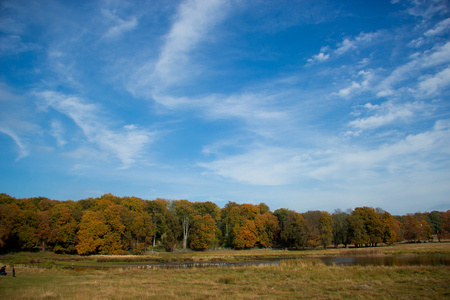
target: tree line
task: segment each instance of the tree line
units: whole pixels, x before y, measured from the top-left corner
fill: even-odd
[[[298,249],[354,245],[355,247],[376,246],[380,243],[388,244],[401,241],[423,241],[432,240],[435,235],[439,240],[450,237],[450,210],[446,212],[436,211],[395,216],[379,208],[361,207],[346,211],[336,210],[331,214],[325,211],[311,211],[300,213],[289,209],[281,208],[272,212],[266,204],[240,204],[230,201],[222,208],[212,202],[191,202],[187,200],[168,200],[164,199],[146,200],[135,197],[118,197],[111,194],[75,201],[59,201],[41,197],[18,199],[5,194],[0,194],[0,249],[49,249],[58,253],[76,253],[80,255],[142,253],[150,249],[164,249],[169,252],[177,248],[199,250],[220,247],[227,247],[238,249],[278,247],[292,249]]]

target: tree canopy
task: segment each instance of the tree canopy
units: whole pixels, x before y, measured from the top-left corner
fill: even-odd
[[[237,249],[277,247],[297,249],[337,246],[373,247],[381,243],[388,244],[404,240],[413,242],[431,240],[434,234],[439,240],[450,237],[450,211],[444,212],[436,211],[395,216],[379,208],[360,207],[344,212],[338,209],[331,214],[325,211],[310,211],[301,213],[285,208],[280,208],[272,212],[265,203],[255,204],[229,202],[222,208],[211,202],[191,202],[187,200],[168,200],[164,199],[146,200],[135,197],[118,197],[108,193],[97,198],[82,199],[77,201],[59,201],[41,197],[18,199],[5,194],[0,194],[0,249],[34,249],[51,250],[55,252],[76,253],[82,255],[140,253],[157,247],[171,252],[176,248],[199,250],[205,250],[214,247],[229,247]]]

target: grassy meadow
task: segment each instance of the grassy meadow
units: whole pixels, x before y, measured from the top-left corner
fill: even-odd
[[[113,257],[95,256],[85,257],[77,256],[57,255],[49,253],[21,253],[1,256],[1,263],[6,264],[10,273],[10,264],[15,263],[17,277],[8,276],[0,278],[0,294],[3,298],[14,299],[146,299],[150,298],[167,299],[179,298],[190,299],[292,299],[300,298],[335,299],[351,298],[358,299],[379,298],[383,299],[441,299],[450,298],[450,266],[407,266],[403,267],[383,266],[326,266],[320,260],[313,258],[318,256],[416,254],[450,254],[450,243],[427,243],[425,244],[402,244],[385,247],[354,249],[340,249],[297,251],[258,250],[238,251],[227,250],[202,252],[152,253],[142,256],[129,256]],[[121,268],[97,270],[91,269],[80,271],[53,267],[56,259],[66,264],[92,265],[111,264],[127,261],[226,261],[247,260],[266,257],[284,257],[299,257],[300,259],[282,260],[279,265],[269,265],[215,268],[165,269],[133,269]],[[38,265],[31,267],[27,259]]]

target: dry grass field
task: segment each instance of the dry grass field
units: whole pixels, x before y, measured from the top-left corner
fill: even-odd
[[[9,299],[172,299],[306,299],[441,299],[450,298],[450,266],[407,266],[403,267],[383,266],[352,266],[324,265],[320,260],[312,258],[303,259],[282,260],[278,265],[212,268],[166,269],[113,269],[99,270],[91,269],[80,271],[57,268],[39,268],[16,264],[17,277],[8,276],[0,278],[0,294],[2,298]],[[338,249],[293,252],[260,250],[240,251],[219,251],[176,253],[170,254],[180,260],[222,260],[261,256],[275,257],[281,253],[295,254],[301,257],[309,256],[342,255],[347,250],[353,255],[418,254],[450,254],[450,243],[428,243],[426,244],[411,244],[386,247],[361,249]]]

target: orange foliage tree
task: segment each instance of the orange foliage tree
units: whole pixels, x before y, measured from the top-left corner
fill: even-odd
[[[215,237],[216,223],[214,219],[212,218],[210,214],[206,214],[203,216],[198,215],[194,216],[192,232],[190,243],[190,247],[195,250],[205,250],[211,247]]]

